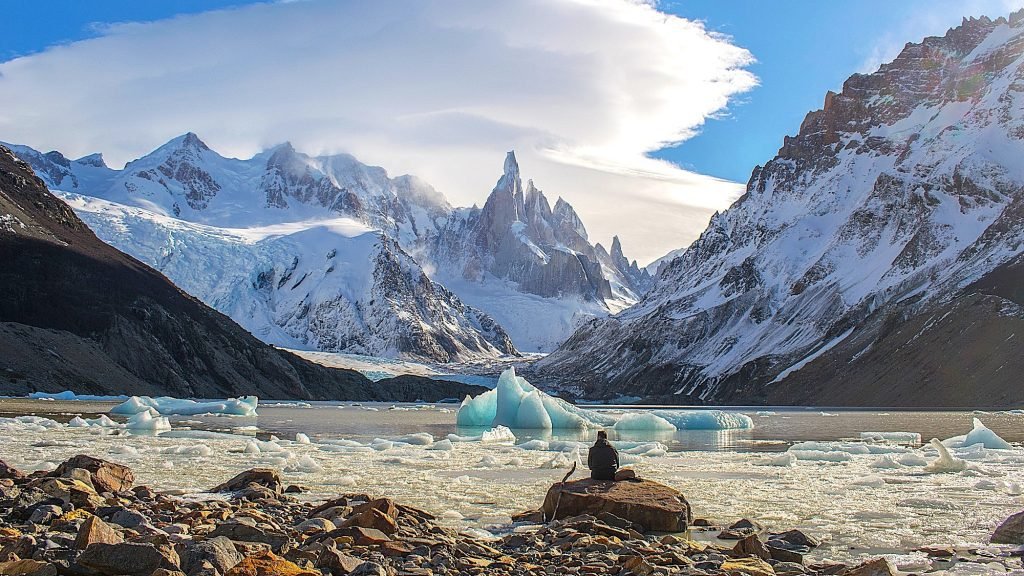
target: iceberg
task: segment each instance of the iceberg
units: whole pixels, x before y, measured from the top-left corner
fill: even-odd
[[[255,396],[246,396],[242,398],[202,402],[191,400],[163,397],[133,396],[127,400],[111,409],[112,414],[132,415],[152,410],[161,415],[183,415],[218,414],[244,416],[255,416],[259,398]]]
[[[653,430],[665,431],[684,430],[720,430],[753,428],[753,421],[749,416],[717,410],[660,410],[640,412],[628,412],[618,417],[591,410],[586,410],[543,392],[515,373],[514,368],[509,368],[501,374],[496,387],[475,397],[465,397],[456,416],[457,425],[465,427],[506,427],[510,429],[536,429],[547,430],[558,429],[583,430],[610,426],[624,431]]]
[[[965,436],[961,446],[966,447],[981,444],[986,448],[993,449],[1012,449],[1012,445],[1007,442],[990,429],[985,426],[978,418],[973,418],[973,430]]]

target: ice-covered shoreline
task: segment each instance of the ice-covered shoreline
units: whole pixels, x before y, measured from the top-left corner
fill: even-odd
[[[910,567],[923,556],[912,551],[922,546],[981,547],[998,521],[1024,507],[1021,492],[1024,451],[1019,446],[987,448],[999,442],[978,431],[984,442],[964,445],[971,434],[951,439],[946,449],[963,466],[943,473],[929,473],[926,468],[941,459],[935,447],[899,443],[899,438],[797,443],[779,455],[726,452],[668,452],[657,442],[618,442],[623,457],[640,475],[676,487],[688,496],[698,515],[726,524],[740,517],[752,517],[772,529],[797,527],[826,540],[816,557],[851,561],[877,550],[902,551],[896,563]],[[48,469],[75,453],[84,452],[132,466],[141,480],[157,489],[188,493],[201,491],[226,476],[253,466],[271,466],[285,471],[292,481],[310,486],[310,497],[326,498],[340,491],[359,490],[385,494],[438,514],[451,527],[498,532],[508,529],[511,514],[537,505],[546,487],[561,477],[572,461],[585,456],[586,443],[564,440],[520,440],[512,430],[488,429],[469,435],[432,436],[422,433],[358,440],[321,434],[280,440],[269,437],[190,430],[184,422],[170,432],[135,433],[120,427],[72,427],[36,416],[0,420],[0,433],[11,439],[4,447],[3,460],[29,470]],[[420,408],[428,414],[438,408]]]

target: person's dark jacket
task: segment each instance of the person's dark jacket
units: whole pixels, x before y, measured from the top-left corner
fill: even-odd
[[[589,449],[588,458],[588,466],[591,470],[591,478],[601,480],[614,480],[615,473],[619,466],[619,460],[617,450],[604,438],[598,438],[594,445]]]

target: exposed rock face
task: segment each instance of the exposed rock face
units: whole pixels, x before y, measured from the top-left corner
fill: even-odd
[[[21,394],[38,390],[56,392],[72,388],[81,393],[122,394],[126,390],[141,394],[215,398],[254,394],[268,398],[363,399],[390,397],[394,392],[375,385],[355,371],[326,368],[260,342],[224,316],[183,293],[159,273],[99,240],[65,203],[53,196],[29,167],[0,146],[0,280],[0,375],[0,393]],[[424,390],[437,388],[439,383],[425,382]]]
[[[543,506],[545,517],[558,519],[587,514],[594,516],[607,513],[624,519],[651,531],[684,532],[693,519],[690,507],[684,496],[673,488],[648,480],[637,480],[617,482],[582,479],[552,486],[546,494]]]
[[[589,323],[538,366],[545,377],[590,396],[639,395],[680,403],[762,403],[897,406],[1000,406],[1020,403],[1015,374],[1024,367],[1020,339],[1011,337],[1024,328],[1024,302],[1019,291],[1024,241],[1024,173],[1016,159],[1024,153],[1024,25],[1019,13],[1011,18],[969,20],[944,35],[908,45],[897,58],[871,75],[852,75],[839,94],[828,93],[823,110],[809,113],[796,137],[787,137],[776,158],[754,170],[745,193],[727,212],[714,216],[699,240],[661,269],[655,286],[638,305],[615,317]]]

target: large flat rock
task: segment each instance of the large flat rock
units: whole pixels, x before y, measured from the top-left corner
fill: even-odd
[[[547,492],[543,506],[545,517],[559,519],[583,514],[598,515],[603,512],[610,513],[642,526],[648,531],[669,532],[684,532],[692,520],[692,513],[689,505],[683,494],[671,487],[648,480],[636,480],[615,482],[582,479],[554,485]]]

